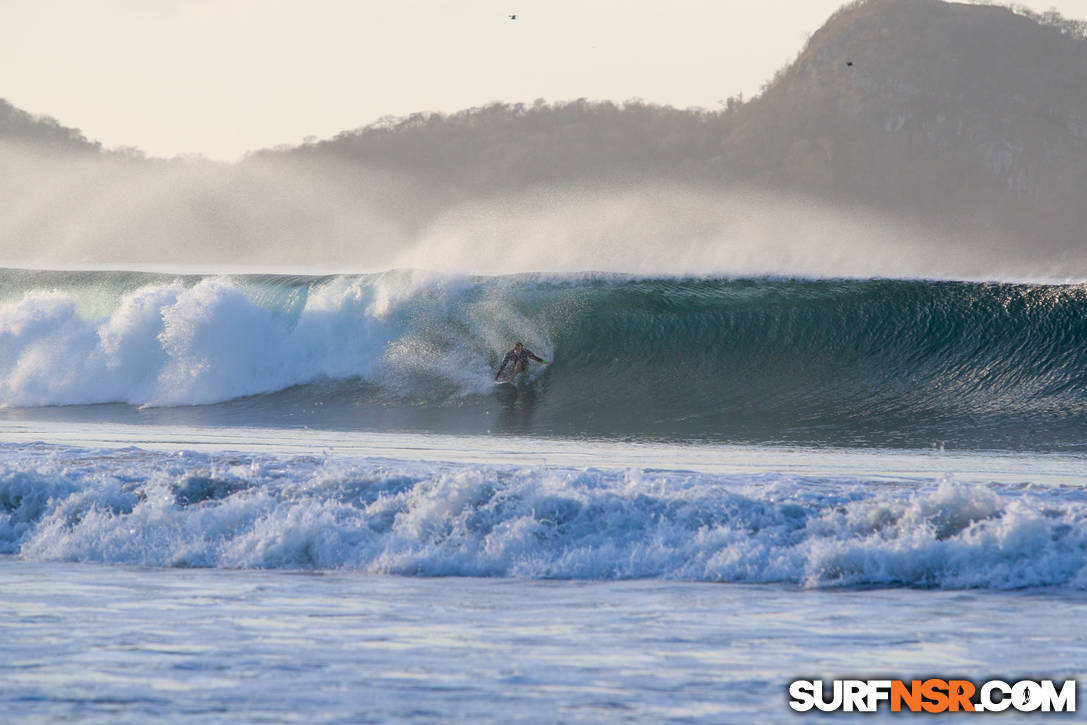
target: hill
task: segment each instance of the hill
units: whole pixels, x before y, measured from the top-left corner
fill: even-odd
[[[724,143],[729,175],[774,187],[899,210],[932,219],[979,222],[1038,239],[1082,237],[1087,183],[1087,46],[1082,25],[1053,15],[1029,17],[1003,7],[967,5],[925,0],[869,0],[842,8],[815,34],[799,56],[759,97],[744,107]]]
[[[733,99],[720,111],[677,110],[638,102],[626,103],[496,104],[451,115],[418,114],[343,133],[328,141],[255,154],[255,158],[337,159],[401,174],[457,197],[575,182],[677,180],[712,186],[743,185],[893,211],[932,222],[1002,231],[1039,242],[1077,238],[1087,221],[1087,45],[1083,23],[1006,7],[949,3],[938,0],[861,0],[841,8],[813,35],[796,60],[777,74],[758,97],[745,103]]]
[[[347,259],[368,238],[368,251],[409,244],[453,207],[535,197],[524,213],[537,220],[562,188],[566,204],[584,189],[651,189],[670,185],[709,194],[690,203],[668,201],[658,215],[687,215],[694,234],[705,240],[725,234],[714,215],[714,198],[754,190],[792,199],[812,199],[837,212],[873,211],[943,229],[942,240],[981,238],[1024,255],[1087,263],[1082,236],[1087,218],[1087,25],[1052,13],[1041,16],[1006,7],[949,3],[938,0],[858,0],[837,11],[754,100],[730,99],[721,110],[681,110],[637,101],[495,104],[451,114],[422,113],[384,120],[316,143],[259,151],[231,166],[183,159],[165,163],[126,151],[110,152],[51,119],[32,116],[0,100],[0,140],[102,161],[72,173],[54,160],[39,168],[24,153],[13,155],[0,209],[6,249],[44,250],[62,229],[65,250],[82,249],[87,258],[146,256],[161,261],[193,256],[209,261],[250,258],[291,264],[319,248],[330,259]],[[603,205],[593,235],[625,216]],[[946,240],[969,257],[978,247]],[[493,207],[472,214],[507,218]],[[80,213],[67,219],[62,204]],[[762,238],[787,233],[776,227]]]

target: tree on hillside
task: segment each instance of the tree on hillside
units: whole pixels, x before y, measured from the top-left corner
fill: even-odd
[[[93,152],[102,151],[101,143],[88,141],[79,129],[68,128],[60,125],[58,121],[50,117],[33,115],[19,109],[4,99],[0,99],[0,140],[8,140],[42,146],[64,151]]]

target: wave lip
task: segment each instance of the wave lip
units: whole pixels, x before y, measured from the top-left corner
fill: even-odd
[[[0,551],[28,559],[105,562],[147,566],[350,570],[407,576],[469,576],[606,580],[640,578],[792,584],[804,587],[881,586],[1002,589],[1045,586],[1087,589],[1087,500],[1079,489],[964,484],[949,480],[899,484],[848,479],[809,479],[779,474],[720,474],[634,469],[625,470],[416,462],[229,454],[172,456],[138,451],[51,451],[17,445],[6,452],[15,461],[0,478]]]

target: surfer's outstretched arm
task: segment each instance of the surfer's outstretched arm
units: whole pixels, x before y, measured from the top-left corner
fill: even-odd
[[[529,350],[526,347],[523,351],[528,357],[534,360],[541,362],[548,362],[543,359],[539,357]]]

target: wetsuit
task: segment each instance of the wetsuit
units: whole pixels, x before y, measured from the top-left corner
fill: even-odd
[[[514,377],[524,370],[530,358],[543,363],[543,359],[539,357],[526,348],[522,347],[519,353],[516,349],[511,349],[505,356],[496,374],[495,379],[497,380],[501,377],[503,372],[509,364],[514,364]]]

